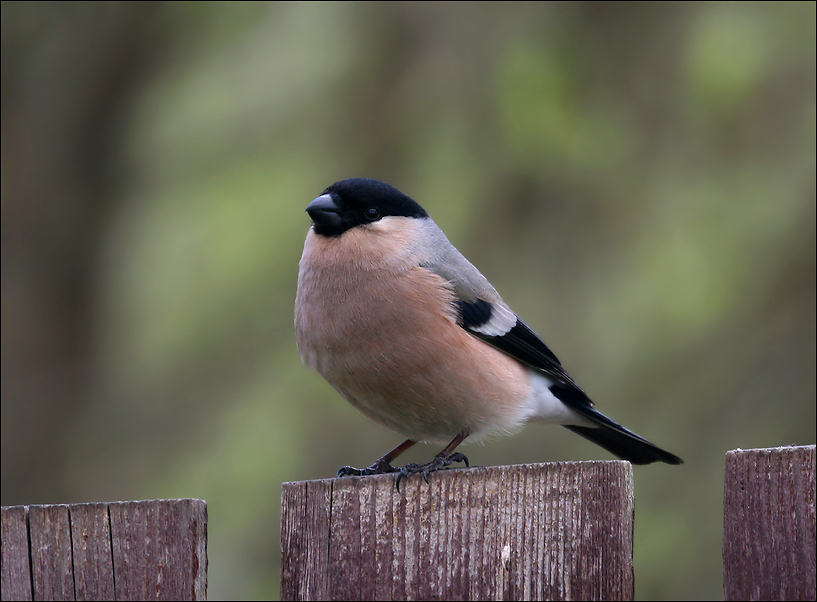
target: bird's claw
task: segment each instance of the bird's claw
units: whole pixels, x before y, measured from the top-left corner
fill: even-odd
[[[381,458],[368,467],[363,469],[360,469],[349,466],[342,467],[337,471],[336,478],[347,476],[364,476],[391,473],[398,472],[399,469],[395,468],[388,462]]]
[[[403,478],[416,474],[421,474],[426,483],[429,484],[428,475],[439,470],[447,468],[453,463],[457,462],[461,462],[465,463],[466,467],[470,467],[470,463],[465,455],[461,453],[455,453],[448,456],[437,455],[430,463],[422,464],[411,463],[404,466],[399,470],[396,479],[396,486],[398,491]]]

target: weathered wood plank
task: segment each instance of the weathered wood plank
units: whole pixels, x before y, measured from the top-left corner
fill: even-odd
[[[55,505],[41,506],[33,505],[28,508],[29,515],[33,593],[33,600],[75,600],[69,512],[67,505]]]
[[[392,475],[283,484],[282,493],[282,600],[328,599],[339,600],[386,599],[553,599],[633,599],[632,539],[633,503],[632,469],[629,463],[616,461],[524,465],[444,471],[431,475],[429,485],[420,478],[405,479],[398,493]],[[309,495],[310,487],[321,495]]]
[[[96,504],[76,504],[69,507],[70,513],[76,600],[116,600],[111,534],[108,504],[100,503]]]
[[[206,505],[202,500],[186,499],[182,500],[154,500],[142,502],[121,502],[109,504],[116,596],[118,600],[206,600],[206,528],[207,516]]]
[[[200,500],[185,499],[91,504],[3,507],[2,512],[2,599],[49,600],[206,600],[207,568],[206,541],[207,504]]]
[[[283,599],[294,599],[298,595],[309,600],[327,600],[329,595],[328,573],[324,570],[328,563],[329,514],[331,505],[331,482],[325,481],[287,483],[282,489],[281,544],[282,553],[280,594]],[[297,586],[298,590],[292,589]]]
[[[5,600],[32,600],[32,590],[27,518],[27,511],[25,506],[2,507],[2,548],[0,564],[1,565],[2,585],[0,599]]]
[[[725,600],[814,600],[816,592],[815,519],[815,445],[807,446],[731,451],[726,454],[723,551]]]

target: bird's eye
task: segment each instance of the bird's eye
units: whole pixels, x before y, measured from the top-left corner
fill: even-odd
[[[364,212],[365,217],[370,221],[374,221],[379,219],[380,215],[379,210],[373,206],[369,206]]]

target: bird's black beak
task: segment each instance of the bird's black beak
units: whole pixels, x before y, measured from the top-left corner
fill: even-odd
[[[305,209],[315,225],[320,228],[323,227],[336,228],[340,226],[342,221],[340,213],[341,209],[333,199],[331,195],[327,193],[316,198]]]

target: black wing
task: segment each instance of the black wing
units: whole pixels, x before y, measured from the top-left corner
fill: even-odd
[[[578,385],[563,368],[555,355],[536,334],[517,317],[514,325],[502,335],[487,335],[479,331],[479,327],[489,322],[493,312],[491,303],[479,299],[473,302],[458,301],[459,324],[473,335],[521,362],[549,376],[557,383],[580,394],[585,399],[585,403],[593,406],[592,402]],[[571,396],[571,402],[565,402],[572,406],[577,402],[576,396]]]
[[[491,304],[483,300],[468,302],[458,300],[459,325],[476,337],[523,363],[545,374],[555,381],[549,390],[563,403],[595,423],[594,427],[571,425],[562,425],[621,458],[636,464],[647,464],[658,461],[674,464],[683,464],[680,458],[658,447],[610,419],[593,408],[593,403],[586,394],[564,370],[555,354],[517,317],[514,325],[501,335],[490,335],[480,332],[480,328],[489,325],[494,310]]]

